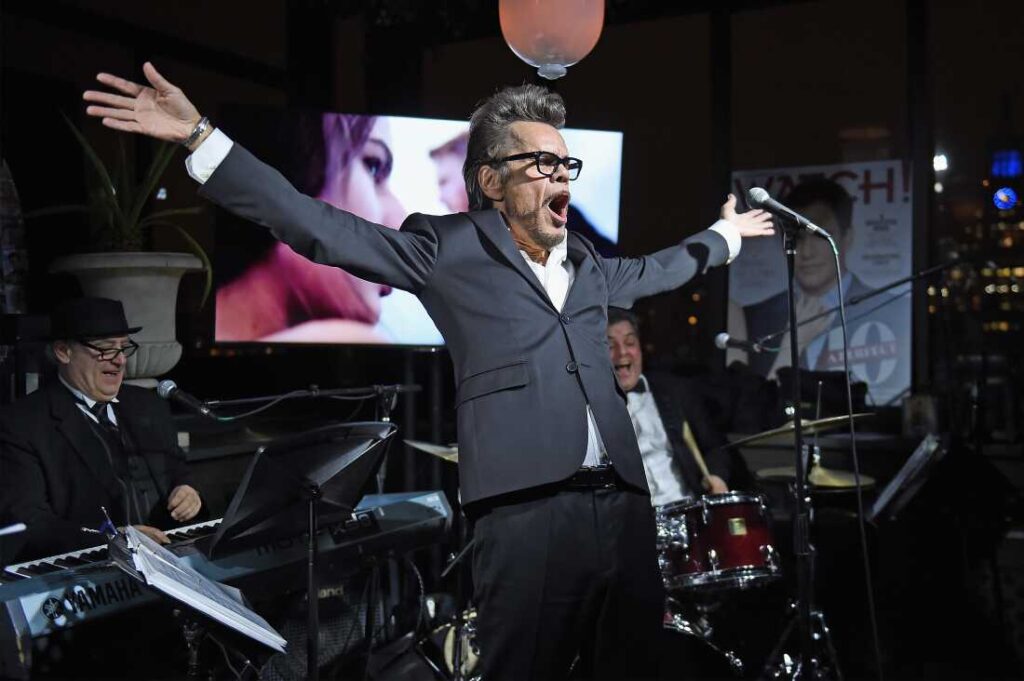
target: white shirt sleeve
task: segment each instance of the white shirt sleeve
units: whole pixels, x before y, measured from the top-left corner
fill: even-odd
[[[191,177],[200,184],[205,183],[212,175],[230,151],[234,142],[216,127],[212,132],[199,146],[196,150],[185,159],[186,170]]]
[[[709,228],[718,233],[726,240],[729,251],[729,256],[726,264],[730,263],[739,255],[742,244],[742,238],[737,227],[727,220],[720,219]]]

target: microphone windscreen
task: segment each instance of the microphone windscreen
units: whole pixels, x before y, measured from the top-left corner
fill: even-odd
[[[747,196],[748,202],[752,207],[761,207],[764,202],[770,199],[770,195],[765,189],[758,187],[753,187],[748,190]]]
[[[717,334],[714,341],[715,345],[718,349],[724,350],[728,348],[727,347],[728,341],[730,337],[728,333],[722,332]]]
[[[165,379],[159,382],[156,389],[157,394],[164,399],[169,399],[171,394],[177,387],[174,381]]]

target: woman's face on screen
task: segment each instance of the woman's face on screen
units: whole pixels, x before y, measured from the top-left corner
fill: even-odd
[[[336,154],[328,154],[329,166],[325,175],[325,184],[318,198],[367,220],[397,229],[405,217],[405,211],[390,189],[389,182],[394,162],[391,147],[390,129],[386,119],[378,118],[361,148],[352,150],[347,163],[344,167],[330,163],[336,158]]]
[[[395,229],[400,226],[405,217],[405,211],[388,186],[393,163],[390,134],[386,120],[378,118],[364,144],[347,155],[349,161],[342,166],[336,146],[328,151],[324,185],[317,198],[364,219]],[[390,292],[390,287],[365,281],[337,268],[308,263],[310,269],[303,278],[306,306],[312,317],[353,319],[375,325],[380,315],[380,298]],[[328,148],[337,144],[338,140],[327,140]]]

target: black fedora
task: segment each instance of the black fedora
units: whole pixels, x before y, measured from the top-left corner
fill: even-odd
[[[117,300],[94,297],[84,297],[64,301],[52,312],[50,337],[55,340],[85,340],[123,336],[137,333],[143,327],[129,327],[122,303]]]

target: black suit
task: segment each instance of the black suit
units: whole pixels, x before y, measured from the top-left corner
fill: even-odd
[[[749,473],[741,459],[730,450],[721,448],[727,444],[726,438],[716,426],[704,402],[698,385],[693,381],[662,372],[644,373],[670,443],[674,462],[689,490],[697,496],[703,494],[702,475],[689,447],[683,439],[682,426],[684,420],[688,423],[710,473],[723,479],[730,488],[749,486]]]
[[[726,262],[729,247],[723,236],[708,230],[662,251],[640,258],[605,258],[585,239],[569,231],[567,250],[576,274],[561,311],[557,309],[518,249],[500,212],[488,210],[444,216],[410,215],[398,231],[376,225],[297,192],[281,175],[236,144],[202,187],[201,193],[234,213],[264,225],[296,252],[318,263],[339,266],[364,279],[411,291],[419,298],[447,342],[455,372],[461,499],[476,522],[473,562],[484,677],[491,679],[549,678],[565,673],[577,649],[594,652],[584,662],[597,672],[620,678],[633,671],[623,663],[634,652],[641,666],[653,660],[641,648],[655,644],[664,600],[655,555],[655,531],[643,467],[631,422],[609,360],[606,337],[608,305],[629,307],[639,298],[679,287],[706,268]],[[588,439],[587,404],[591,407],[601,436],[622,483],[621,488],[569,492],[560,487],[584,462]]]
[[[100,506],[106,507],[116,525],[125,523],[125,498],[123,469],[120,482],[103,441],[87,416],[81,412],[72,393],[57,380],[49,385],[3,409],[0,415],[0,506],[4,520],[26,522],[28,529],[17,557],[21,560],[61,553],[101,543],[95,535],[81,532],[81,526],[97,528],[104,522]],[[143,460],[160,497],[150,500],[146,523],[164,529],[177,525],[166,510],[168,492],[180,483],[198,488],[190,477],[177,440],[168,405],[152,391],[126,385],[121,388],[115,408],[119,424]]]

